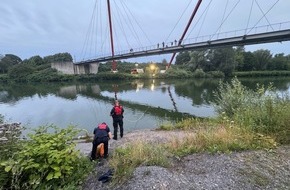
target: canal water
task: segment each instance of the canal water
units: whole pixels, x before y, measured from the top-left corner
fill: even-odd
[[[104,81],[93,83],[46,83],[24,84],[0,84],[0,114],[4,116],[4,121],[10,123],[15,122],[19,122],[28,129],[32,129],[41,126],[52,124],[62,128],[73,125],[79,128],[85,129],[91,132],[96,125],[101,122],[107,122],[112,130],[112,120],[109,114],[112,108],[114,99],[117,98],[123,106],[125,111],[124,116],[124,124],[125,132],[142,129],[152,129],[157,127],[163,123],[174,122],[180,120],[185,117],[197,116],[198,117],[214,117],[216,114],[213,103],[214,99],[213,92],[217,90],[219,79],[213,79],[163,80],[152,79],[148,80],[118,81]],[[252,89],[256,88],[256,83],[267,85],[271,82],[278,92],[290,92],[290,78],[250,78],[248,79],[240,79],[242,84]]]

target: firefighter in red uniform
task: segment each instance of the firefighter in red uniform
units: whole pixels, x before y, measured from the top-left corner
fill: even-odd
[[[120,128],[120,136],[122,139],[123,135],[123,116],[124,110],[122,106],[120,105],[119,104],[118,100],[115,100],[115,104],[110,113],[111,117],[112,115],[113,121],[114,132],[113,139],[116,140],[117,140],[118,129],[118,125]]]
[[[108,142],[112,137],[112,133],[111,135],[110,129],[106,123],[104,122],[100,124],[95,128],[93,133],[94,135],[93,145],[91,155],[91,159],[94,160],[96,159],[96,150],[99,144],[103,143],[104,145],[104,158],[107,158],[108,154]]]

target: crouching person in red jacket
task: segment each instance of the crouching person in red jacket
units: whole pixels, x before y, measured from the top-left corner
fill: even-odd
[[[100,124],[95,128],[93,133],[94,135],[93,145],[91,155],[91,160],[95,160],[96,158],[96,152],[98,145],[100,145],[102,142],[104,145],[104,158],[107,158],[108,154],[108,142],[112,137],[112,133],[111,135],[110,129],[106,123],[104,122]]]

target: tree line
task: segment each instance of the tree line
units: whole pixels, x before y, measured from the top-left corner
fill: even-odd
[[[167,78],[210,77],[218,77],[231,76],[238,73],[246,74],[253,71],[262,72],[267,75],[275,74],[275,76],[286,72],[286,75],[290,76],[290,55],[285,55],[281,53],[273,55],[269,50],[262,49],[254,51],[255,52],[245,51],[244,47],[238,46],[240,47],[229,47],[214,49],[207,49],[196,51],[185,51],[178,54],[174,65],[172,65],[172,69],[167,70],[165,74],[160,74],[156,73],[155,77]],[[10,80],[17,81],[54,81],[73,80],[73,76],[61,75],[56,70],[51,68],[51,62],[73,62],[72,56],[68,53],[57,53],[59,54],[50,55],[42,58],[38,55],[30,58],[22,60],[17,56],[12,54],[0,55],[0,75],[0,81],[6,81]],[[143,68],[145,72],[153,63],[138,63],[123,62],[118,61],[117,68],[122,78],[131,77],[126,74],[130,74],[131,70],[138,65],[138,68]],[[117,77],[110,74],[112,62],[108,62],[105,64],[100,64],[98,77],[102,76],[109,79]],[[167,66],[167,62],[164,58],[161,63],[154,63],[155,67],[160,70],[164,70]],[[86,76],[79,76],[75,78],[86,78]],[[149,72],[153,72],[149,68]]]
[[[51,68],[51,62],[63,62],[72,61],[72,56],[68,53],[59,53],[57,54],[43,57],[43,58],[38,55],[32,57],[28,59],[21,60],[18,56],[12,54],[8,54],[0,56],[0,75],[0,81],[6,81],[10,80],[15,81],[55,81],[59,80],[56,70]]]
[[[22,59],[15,55],[11,54],[6,54],[5,56],[1,55],[0,56],[0,73],[5,74],[3,73],[8,73],[9,70],[15,66],[20,64],[24,64],[24,65],[36,68],[36,67],[49,64],[53,62],[62,62],[71,61],[73,60],[71,55],[68,53],[60,53],[52,55],[51,55],[43,57],[43,58],[38,55],[36,56],[30,57],[32,58],[22,60]]]
[[[240,71],[263,71],[286,70],[290,70],[290,54],[285,56],[284,53],[281,53],[273,55],[269,50],[264,49],[260,49],[253,52],[245,51],[245,48],[241,46],[237,47],[229,47],[214,49],[206,49],[198,51],[186,51],[182,52],[177,55],[175,64],[184,66],[187,69],[193,72],[199,69],[203,70],[204,72],[215,71],[221,71],[227,76],[231,75],[233,72]]]

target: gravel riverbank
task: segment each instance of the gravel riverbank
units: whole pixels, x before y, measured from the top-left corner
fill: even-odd
[[[253,189],[257,190],[272,189],[290,189],[290,146],[282,146],[270,151],[263,150],[238,152],[229,154],[208,154],[206,153],[189,155],[181,159],[174,159],[171,168],[165,168],[157,166],[141,166],[135,169],[132,177],[126,183],[112,186],[110,183],[104,183],[97,181],[100,176],[109,170],[107,160],[100,161],[87,179],[82,187],[85,190],[106,190],[110,189],[119,190],[140,190],[146,189],[175,190],[179,189],[184,190],[191,190],[195,189],[200,190],[235,189]],[[144,130],[140,131],[136,131],[126,134],[124,138],[109,142],[109,154],[118,146],[124,146],[129,143],[138,139],[156,143],[163,143],[172,138],[176,137],[181,138],[185,135],[183,131],[165,131]],[[91,143],[78,143],[77,147],[83,154],[88,155],[92,147]]]

